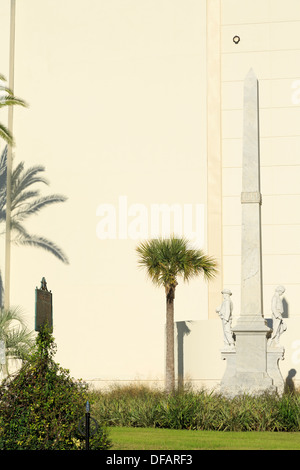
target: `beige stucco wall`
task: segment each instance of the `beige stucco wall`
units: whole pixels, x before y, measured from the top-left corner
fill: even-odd
[[[220,382],[226,369],[226,360],[222,360],[221,355],[221,351],[223,344],[222,331],[221,331],[218,319],[212,319],[208,321],[204,320],[187,322],[182,322],[178,325],[179,329],[178,346],[176,350],[177,367],[176,370],[178,377],[182,373],[184,374],[185,384],[189,384],[196,388],[201,388],[212,389],[216,391],[220,390]],[[281,342],[284,347],[284,359],[279,361],[279,367],[284,383],[289,384],[299,387],[300,383],[300,321],[299,317],[284,318],[287,328]]]
[[[300,70],[299,60],[300,40],[299,28],[300,22],[300,12],[299,3],[295,1],[280,1],[242,2],[225,0],[222,4],[222,107],[223,169],[224,277],[226,284],[230,285],[239,306],[240,229],[241,214],[240,205],[241,178],[242,134],[243,113],[242,109],[243,91],[243,79],[251,66],[259,79],[260,122],[261,188],[263,199],[262,214],[264,308],[265,316],[270,316],[270,299],[277,284],[283,284],[286,288],[286,299],[289,305],[289,315],[293,317],[298,316],[299,264],[299,219],[298,215],[300,163],[299,151],[300,137],[299,119],[300,111],[298,95]],[[236,35],[240,36],[240,42],[236,45],[232,39]]]
[[[219,4],[221,8],[220,30],[221,38],[221,59],[222,155],[222,216],[223,284],[233,291],[234,323],[240,312],[241,210],[240,197],[241,191],[242,138],[243,124],[243,81],[249,69],[253,68],[259,81],[260,117],[260,136],[262,215],[263,282],[264,316],[271,319],[271,299],[276,286],[281,283],[286,287],[284,320],[288,329],[280,341],[285,348],[285,360],[279,363],[284,380],[291,374],[295,383],[299,383],[299,356],[300,320],[298,306],[300,273],[299,269],[300,253],[299,237],[300,222],[299,218],[300,170],[300,109],[299,90],[300,64],[299,60],[300,40],[300,5],[296,0],[284,1],[254,1],[222,0]],[[184,371],[188,380],[198,385],[205,384],[212,387],[217,387],[226,367],[217,348],[217,343],[222,346],[221,328],[211,320],[189,323],[190,333],[184,337],[185,344]],[[237,45],[232,40],[237,34],[241,39]]]
[[[262,195],[264,312],[269,319],[271,297],[276,284],[285,285],[289,329],[285,336],[286,358],[283,365],[285,377],[291,368],[297,368],[300,336],[300,319],[297,307],[300,280],[299,213],[300,88],[299,33],[300,9],[298,0],[118,0],[16,0],[15,92],[29,103],[29,109],[16,109],[14,115],[15,161],[26,161],[26,166],[44,164],[51,184],[43,193],[64,193],[69,201],[46,210],[26,225],[32,232],[47,236],[61,246],[69,256],[70,264],[66,267],[49,254],[30,248],[12,247],[11,304],[24,307],[30,327],[34,328],[34,289],[45,275],[54,298],[54,334],[58,347],[57,359],[75,375],[102,385],[107,381],[134,380],[162,381],[164,373],[164,331],[165,309],[164,292],[153,287],[137,267],[135,249],[138,239],[131,239],[128,231],[124,239],[100,240],[96,232],[100,217],[97,211],[100,204],[111,204],[120,214],[120,197],[126,197],[128,210],[146,209],[149,221],[152,204],[202,204],[204,208],[204,249],[221,260],[220,275],[210,289],[201,279],[179,287],[176,295],[175,320],[190,322],[191,332],[184,339],[184,370],[189,380],[210,385],[218,383],[226,366],[218,354],[222,344],[221,326],[214,310],[221,300],[220,289],[227,286],[233,291],[234,316],[239,315],[240,295],[240,258],[242,123],[243,80],[251,66],[255,70],[260,86],[261,170]],[[0,37],[1,43],[0,72],[8,76],[9,0],[1,0]],[[4,239],[1,244],[1,269],[4,270]],[[129,211],[127,225],[138,220]],[[235,34],[242,38],[237,45],[232,42]],[[1,111],[1,122],[7,115]]]
[[[28,222],[28,230],[49,237],[64,249],[70,260],[70,266],[65,266],[49,254],[32,248],[12,247],[11,286],[11,304],[23,306],[28,315],[30,325],[34,328],[34,290],[44,275],[53,294],[54,310],[54,335],[58,346],[57,359],[77,377],[88,379],[162,379],[164,374],[164,334],[165,306],[164,291],[155,288],[138,268],[135,248],[139,239],[100,240],[95,232],[100,219],[96,212],[102,203],[112,204],[118,213],[120,196],[127,196],[128,208],[133,204],[141,204],[150,212],[152,204],[206,204],[206,85],[205,2],[173,0],[84,0],[28,0],[16,2],[15,92],[29,103],[29,108],[15,111],[14,132],[16,140],[15,161],[25,160],[26,165],[45,164],[50,186],[42,189],[44,193],[64,193],[68,198],[68,202],[48,209]],[[176,319],[207,319],[207,287],[200,279],[187,286],[180,285],[176,297]],[[1,14],[0,27],[3,49],[8,49],[9,0],[0,0]],[[8,55],[6,51],[0,58],[0,71],[8,76]],[[128,224],[136,219],[128,215]]]

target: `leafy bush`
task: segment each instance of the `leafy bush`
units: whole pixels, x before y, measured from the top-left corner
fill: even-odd
[[[158,390],[152,390],[142,386],[112,388],[108,391],[93,391],[88,399],[93,400],[94,417],[109,426],[159,427],[164,428],[199,430],[242,431],[300,431],[300,393],[279,395],[274,394],[268,394],[257,396],[244,395],[229,399],[220,394],[204,391],[206,390],[195,391],[188,389],[170,395]]]
[[[36,349],[30,358],[23,365],[18,373],[2,382],[0,389],[0,450],[68,450],[84,448],[84,444],[78,435],[78,423],[84,412],[87,395],[87,387],[71,378],[68,370],[62,368],[52,360],[56,349],[52,335],[45,330],[39,333],[36,342]],[[100,428],[98,436],[97,448],[107,448],[110,444],[105,431]]]
[[[99,427],[95,433],[90,437],[89,442],[89,448],[92,450],[102,450],[109,449],[112,445],[112,444],[108,437],[107,430],[103,427]]]

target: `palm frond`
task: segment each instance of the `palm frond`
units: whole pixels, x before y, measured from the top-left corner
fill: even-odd
[[[6,218],[6,211],[1,208],[0,211],[0,222],[5,222]],[[5,200],[4,200],[0,198],[0,205],[2,208],[2,204],[3,202],[6,203],[6,197]]]
[[[29,238],[30,236],[30,235],[25,228],[20,222],[21,221],[16,220],[13,218],[11,218],[11,230],[18,233],[17,237],[22,237]]]
[[[43,183],[47,185],[49,184],[48,180],[44,177],[39,174],[45,171],[45,167],[42,165],[36,165],[25,170],[23,174],[19,174],[22,173],[16,169],[13,174],[13,179],[15,182],[15,186],[21,191],[36,183]],[[22,172],[24,169],[24,163],[22,162],[18,165],[23,165]]]
[[[0,83],[0,91],[3,93],[0,97],[0,108],[7,106],[22,105],[20,106],[26,107],[27,105],[24,100],[14,96],[13,91],[2,83]],[[12,134],[8,128],[2,124],[0,124],[0,136],[4,141],[10,145],[14,145],[14,140]],[[5,78],[1,73],[0,77],[0,81],[5,81]]]
[[[44,237],[39,236],[35,235],[29,235],[25,236],[21,236],[13,240],[16,245],[32,246],[43,249],[51,253],[61,261],[66,264],[69,264],[69,260],[61,248],[59,248],[56,244],[49,240]]]
[[[5,208],[4,210],[6,203],[6,190],[1,189],[0,192],[0,210],[4,212],[4,218],[5,216]],[[0,219],[1,221],[1,216]]]
[[[3,211],[4,208],[6,204],[6,195],[7,167],[7,158],[8,148],[6,145],[0,157],[0,209],[3,214],[0,214],[0,222],[2,219],[4,214],[4,219],[5,217],[5,211]]]
[[[12,90],[8,87],[1,83],[0,86],[0,91],[2,92],[4,92],[8,95],[13,95]],[[0,75],[0,81],[5,81],[5,79],[3,75]],[[3,97],[5,98],[6,95]]]
[[[55,194],[44,196],[40,196],[40,189],[31,189],[31,186],[37,183],[50,184],[43,174],[46,168],[42,165],[36,165],[24,170],[24,162],[20,162],[14,169],[12,174],[11,211],[11,229],[16,235],[12,241],[18,245],[27,245],[42,248],[51,253],[67,265],[69,262],[64,252],[54,243],[46,238],[28,233],[22,222],[30,216],[34,214],[38,214],[41,210],[56,203],[65,202],[68,198],[60,194]],[[0,158],[0,222],[6,222],[6,186],[7,164],[7,145]]]
[[[183,238],[178,238],[172,237],[168,239],[154,239],[142,242],[139,245],[136,249],[139,257],[139,266],[146,269],[147,274],[154,283],[159,286],[173,285],[176,286],[178,277],[182,277],[184,281],[188,281],[192,278],[201,274],[208,280],[214,277],[217,273],[216,262],[213,258],[207,256],[200,250],[189,249],[187,240]]]
[[[36,166],[32,167],[25,171],[24,170],[24,164],[22,161],[15,169],[12,174],[12,200],[15,206],[17,205],[15,200],[18,199],[18,201],[24,201],[24,195],[29,187],[37,183],[42,183],[48,185],[49,183],[47,179],[43,176],[39,174],[46,169],[42,166]],[[36,194],[32,197],[39,197],[39,190],[35,190]]]
[[[7,164],[7,157],[8,149],[7,145],[6,145],[1,155],[0,160],[0,171],[1,179],[5,174],[5,178],[6,180]],[[0,184],[0,188],[3,188],[1,187],[6,185]]]
[[[25,326],[21,327],[17,327],[13,329],[8,332],[5,339],[7,354],[12,358],[25,359],[30,351],[34,344],[34,333],[28,330],[29,329]]]
[[[6,358],[15,359],[25,359],[31,349],[34,345],[34,333],[27,328],[26,323],[25,316],[22,310],[18,307],[14,307],[10,309],[0,309],[0,339],[5,341]]]
[[[13,211],[20,206],[28,203],[27,201],[34,198],[38,198],[40,194],[40,190],[36,190],[34,191],[23,191],[17,195],[13,194],[12,193],[12,197],[11,210]]]
[[[0,138],[2,138],[7,144],[12,145],[14,144],[14,140],[12,134],[6,126],[0,123]]]
[[[24,107],[27,107],[27,104],[21,99],[16,97],[9,93],[5,96],[0,97],[0,108],[7,106],[18,105],[20,105]],[[12,91],[5,87],[1,87],[0,89],[9,92]]]
[[[46,207],[55,203],[64,202],[68,199],[66,196],[55,194],[50,195],[35,199],[35,200],[18,208],[16,212],[14,213],[14,217],[19,220],[23,220],[33,214],[37,214],[40,210]]]
[[[23,170],[24,172],[24,162],[19,162],[15,168],[13,169],[12,174],[12,183],[16,184],[16,180],[17,182],[22,172]]]
[[[1,332],[7,332],[11,326],[13,322],[18,322],[22,327],[26,325],[25,315],[24,314],[23,310],[19,307],[13,307],[9,309],[1,309],[0,312],[0,335],[1,337]]]

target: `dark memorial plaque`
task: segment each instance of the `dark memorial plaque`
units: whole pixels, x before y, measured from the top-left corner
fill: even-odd
[[[41,289],[36,288],[35,291],[35,331],[40,332],[43,327],[47,325],[52,333],[53,327],[52,300],[52,295],[51,291],[48,291],[46,281],[44,277],[41,282]]]

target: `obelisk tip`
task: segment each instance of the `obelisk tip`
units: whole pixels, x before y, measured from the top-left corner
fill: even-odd
[[[253,69],[254,68],[250,68],[250,69],[247,74],[245,78],[245,80],[250,80],[248,79],[255,80],[257,81],[257,78],[255,73]]]

